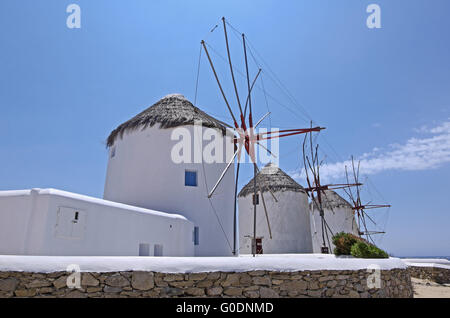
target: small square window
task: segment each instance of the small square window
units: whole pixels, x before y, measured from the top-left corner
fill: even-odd
[[[140,243],[139,246],[139,256],[149,256],[150,246],[148,243]]]
[[[155,244],[154,247],[154,256],[163,256],[163,245],[161,244]]]
[[[253,193],[252,198],[254,206],[255,205],[259,205],[259,194],[256,194],[256,199],[255,201],[255,196]]]
[[[186,169],[185,174],[185,186],[191,186],[196,187],[197,185],[197,172],[195,171],[187,171]]]

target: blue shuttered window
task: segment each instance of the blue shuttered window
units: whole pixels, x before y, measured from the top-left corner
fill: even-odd
[[[197,185],[197,172],[195,171],[185,171],[185,186],[192,186],[196,187]]]

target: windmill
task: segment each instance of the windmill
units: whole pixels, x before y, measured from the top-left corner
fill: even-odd
[[[319,211],[321,222],[322,243],[321,252],[325,254],[330,253],[329,247],[331,246],[330,239],[334,234],[326,220],[324,210],[324,198],[326,201],[326,190],[347,189],[355,186],[357,187],[362,185],[356,181],[353,183],[348,182],[344,184],[328,184],[322,185],[320,178],[320,168],[324,162],[319,159],[318,151],[319,149],[319,145],[314,143],[311,131],[305,135],[303,143],[303,161],[306,181],[308,186],[305,190],[311,200],[313,207]]]
[[[351,172],[352,172],[354,182],[359,185],[355,186],[355,191],[352,191],[352,189],[344,189],[344,190],[352,203],[352,208],[357,218],[358,232],[360,237],[365,236],[367,241],[375,243],[371,235],[384,234],[386,231],[369,230],[369,220],[373,227],[377,225],[375,221],[366,211],[370,209],[385,208],[391,207],[391,205],[382,205],[370,204],[371,202],[364,204],[362,203],[360,194],[361,192],[359,180],[360,164],[359,160],[356,169],[355,164],[353,156],[351,158],[352,168]],[[346,165],[345,170],[347,182],[349,182],[349,175],[348,170]]]
[[[257,192],[259,191],[261,196],[267,221],[268,223],[268,215],[263,194],[263,192],[257,184],[256,176],[259,171],[255,155],[255,150],[256,146],[261,147],[271,155],[273,155],[269,150],[260,143],[260,141],[285,137],[317,131],[325,129],[321,127],[317,127],[294,129],[286,129],[282,130],[258,133],[255,130],[258,126],[270,113],[266,114],[254,124],[251,94],[255,84],[262,71],[260,67],[252,82],[250,81],[249,68],[247,57],[246,35],[242,34],[242,41],[244,56],[246,80],[245,99],[245,104],[241,103],[239,92],[235,79],[231,57],[227,31],[227,23],[224,17],[222,19],[228,62],[234,89],[234,93],[239,111],[239,117],[235,115],[225,93],[204,40],[201,41],[201,46],[205,52],[219,89],[229,113],[233,121],[235,152],[217,181],[211,190],[208,194],[208,199],[212,196],[228,170],[237,157],[237,166],[235,182],[234,207],[234,225],[233,254],[236,254],[237,202],[237,192],[240,163],[240,156],[243,147],[250,158],[253,166],[254,182],[253,186],[254,190],[253,211],[254,211],[253,242],[253,256],[255,256],[256,250],[256,202]],[[273,200],[277,201],[272,191]],[[237,117],[241,120],[239,125]]]

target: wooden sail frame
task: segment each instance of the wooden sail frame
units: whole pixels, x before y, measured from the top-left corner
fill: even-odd
[[[329,190],[344,189],[362,185],[358,182],[352,183],[348,182],[344,184],[328,184],[322,185],[320,177],[320,168],[323,162],[319,160],[318,150],[320,145],[313,143],[312,132],[305,133],[303,144],[303,162],[305,174],[305,178],[308,186],[305,190],[308,195],[311,199],[311,203],[319,212],[321,219],[322,241],[321,252],[324,254],[332,253],[329,248],[331,246],[330,239],[334,234],[326,220],[323,204],[323,199],[326,195],[325,190]],[[307,141],[309,141],[309,156],[307,149]]]
[[[258,146],[265,148],[258,141],[279,138],[320,131],[326,128],[318,127],[295,129],[286,129],[273,132],[255,133],[255,128],[269,115],[267,114],[254,125],[253,120],[253,113],[251,95],[253,87],[261,72],[260,68],[251,85],[247,58],[247,48],[245,38],[245,34],[242,34],[242,40],[246,72],[247,92],[247,98],[243,111],[235,78],[229,46],[225,18],[222,19],[229,66],[233,84],[236,100],[239,110],[240,126],[233,112],[222,86],[210,55],[204,40],[201,41],[201,46],[205,52],[220,91],[224,101],[233,121],[234,129],[236,136],[234,140],[237,149],[216,183],[212,189],[208,194],[208,199],[212,196],[229,168],[237,156],[237,168],[235,182],[233,240],[233,255],[237,254],[236,248],[237,214],[237,190],[240,167],[240,154],[243,147],[249,156],[253,165],[254,183],[254,197],[259,190],[261,196],[268,226],[270,230],[270,227],[268,214],[262,189],[257,184],[256,176],[259,171],[255,156],[255,148]],[[254,199],[253,204],[254,215],[253,230],[253,245],[256,240],[256,203]],[[256,248],[252,246],[252,253],[254,257]],[[272,191],[269,191],[276,201],[276,197]],[[269,152],[269,154],[273,155],[268,149],[264,149]],[[247,117],[247,105],[249,111]]]
[[[352,203],[352,208],[357,218],[358,233],[360,237],[365,236],[366,240],[370,242],[375,243],[371,235],[384,234],[386,231],[379,231],[369,230],[368,223],[370,223],[366,221],[369,221],[376,226],[377,225],[373,218],[364,210],[372,209],[385,208],[389,208],[392,206],[388,204],[363,204],[361,198],[361,192],[360,185],[357,185],[355,194],[351,189],[343,189],[351,201]],[[359,183],[360,162],[359,160],[356,168],[353,156],[351,156],[353,179],[355,183]],[[346,165],[345,172],[347,183],[350,180],[347,167]]]

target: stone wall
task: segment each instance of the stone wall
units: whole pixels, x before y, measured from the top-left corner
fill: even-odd
[[[254,271],[238,273],[213,272],[205,273],[170,274],[166,273],[148,272],[81,273],[80,281],[81,288],[67,288],[67,278],[70,273],[62,272],[49,273],[7,272],[0,272],[0,297],[245,297],[252,298],[299,297],[354,297],[358,298],[373,297],[412,297],[413,293],[409,272],[405,269],[381,270],[381,288],[369,288],[367,282],[370,273],[365,270],[327,270],[288,272]]]
[[[408,270],[412,278],[413,277],[423,279],[427,279],[436,282],[440,284],[450,283],[450,269],[437,267],[428,267],[414,266],[410,266],[409,265]]]

